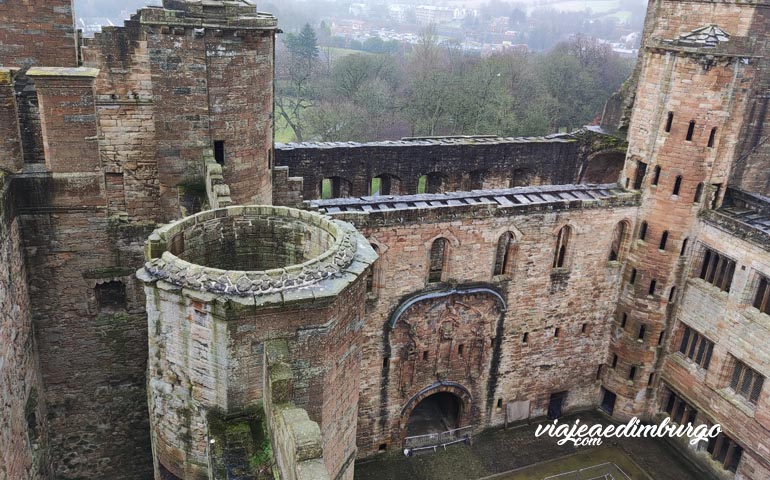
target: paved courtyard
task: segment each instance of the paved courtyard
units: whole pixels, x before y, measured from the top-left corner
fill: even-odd
[[[596,447],[557,446],[556,439],[545,436],[535,438],[536,423],[506,430],[500,429],[485,432],[475,437],[472,446],[454,445],[443,451],[418,455],[408,458],[396,450],[356,464],[355,480],[428,480],[465,479],[470,480],[491,477],[495,480],[540,480],[549,476],[607,463],[613,463],[633,480],[704,480],[708,477],[680,455],[665,441],[646,439],[614,439]],[[578,417],[583,423],[597,423],[608,424],[609,419],[595,412],[583,412],[563,418],[560,422],[571,423]],[[584,480],[581,476],[562,476],[553,480]],[[589,478],[608,478],[601,475],[615,472],[610,466],[606,471]],[[616,480],[621,480],[623,476],[613,475]]]

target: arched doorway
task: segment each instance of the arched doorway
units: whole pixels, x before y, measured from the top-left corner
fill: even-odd
[[[461,406],[461,400],[454,394],[450,392],[439,392],[431,395],[420,401],[412,410],[407,421],[406,430],[406,435],[410,437],[424,435],[439,433],[459,428],[460,424]]]

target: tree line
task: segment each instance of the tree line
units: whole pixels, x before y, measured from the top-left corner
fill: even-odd
[[[575,36],[545,53],[512,50],[488,56],[481,56],[463,51],[457,43],[440,39],[431,28],[422,31],[417,42],[409,51],[384,54],[356,53],[334,57],[334,50],[319,48],[316,34],[310,25],[306,25],[297,33],[283,35],[284,48],[277,57],[276,111],[279,141],[372,141],[414,136],[459,135],[482,134],[512,136],[535,136],[573,129],[595,122],[601,114],[606,99],[618,89],[631,72],[634,60],[619,57],[608,45],[583,36]]]

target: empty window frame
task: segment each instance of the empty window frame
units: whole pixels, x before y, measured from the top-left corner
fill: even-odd
[[[702,194],[703,190],[703,183],[699,183],[696,188],[695,194],[694,197],[694,203],[700,203],[701,201]]]
[[[730,387],[739,395],[743,397],[753,404],[757,404],[764,382],[764,376],[763,376],[737,359],[734,359],[734,367],[730,382]]]
[[[716,127],[715,127],[711,129],[707,146],[710,148],[714,147],[716,137],[717,129]]]
[[[637,165],[635,178],[634,183],[634,190],[639,190],[642,186],[644,177],[646,173],[647,164],[641,161],[637,161]]]
[[[729,437],[721,432],[718,436],[710,438],[706,449],[713,459],[721,464],[724,469],[734,472],[736,472],[742,456],[743,449],[738,445]]]
[[[695,129],[696,122],[693,120],[694,121],[690,121],[688,128],[688,129],[686,136],[686,140],[688,141],[692,141]]]
[[[759,278],[756,289],[754,293],[752,305],[763,313],[770,314],[770,281],[763,275],[758,275]]]
[[[674,195],[679,195],[681,187],[682,181],[682,176],[680,175],[676,177],[676,178],[674,186],[672,193]]]
[[[677,394],[667,388],[666,388],[668,395],[665,401],[664,411],[669,414],[671,420],[676,423],[685,425],[689,423],[694,424],[698,411],[689,404]]]
[[[429,260],[430,262],[428,279],[428,283],[434,283],[441,282],[443,277],[448,249],[448,240],[444,238],[438,238],[433,243],[431,247]]]
[[[106,310],[111,311],[125,309],[127,305],[127,298],[125,284],[120,281],[110,281],[102,283],[96,285],[95,290],[95,294],[98,306],[100,310]]]
[[[221,140],[214,140],[214,153],[215,161],[220,165],[225,165],[225,142]]]
[[[665,132],[670,132],[672,128],[674,117],[674,113],[672,112],[668,112],[667,119],[665,126]]]
[[[613,234],[609,258],[610,261],[617,261],[621,260],[622,251],[627,230],[627,223],[624,221],[620,221],[615,227]]]
[[[665,251],[669,233],[667,232],[669,231],[664,231],[661,237],[661,239],[659,245],[659,249]]]
[[[568,226],[564,226],[558,231],[553,261],[553,268],[564,268],[566,264],[566,260],[568,252],[569,244],[571,237],[571,228]]]
[[[513,269],[513,259],[515,251],[515,236],[510,232],[506,232],[499,238],[496,252],[494,270],[493,274],[495,275],[510,274]]]
[[[650,185],[658,185],[660,177],[661,170],[661,166],[655,166],[654,168],[652,181]]]
[[[734,261],[715,251],[706,247],[701,266],[699,277],[709,283],[717,287],[722,290],[729,293],[736,265]]]
[[[683,355],[693,361],[701,367],[708,370],[713,352],[714,343],[696,331],[687,326],[684,326],[679,351]]]

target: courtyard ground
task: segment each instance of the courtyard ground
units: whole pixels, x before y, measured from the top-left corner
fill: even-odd
[[[609,462],[614,463],[634,480],[702,480],[709,478],[681,456],[666,441],[640,438],[608,440],[598,447],[576,447],[568,445],[558,446],[555,439],[547,436],[535,437],[536,423],[513,428],[489,430],[474,437],[472,445],[455,445],[434,453],[421,454],[408,458],[394,448],[391,452],[358,462],[355,469],[355,480],[447,480],[476,479],[491,477],[495,480],[538,480],[551,475]],[[571,424],[578,418],[584,423],[597,423],[608,424],[611,420],[596,412],[583,412],[579,414],[566,416],[559,422]]]

